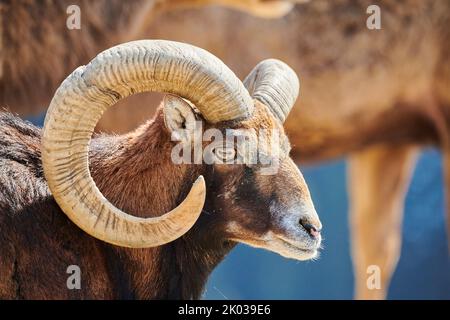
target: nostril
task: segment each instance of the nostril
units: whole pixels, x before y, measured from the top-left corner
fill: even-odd
[[[311,236],[316,237],[318,237],[320,234],[321,229],[308,222],[304,219],[302,219],[300,220],[300,224]]]

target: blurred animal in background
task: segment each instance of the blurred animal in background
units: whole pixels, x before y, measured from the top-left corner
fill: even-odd
[[[152,19],[143,32],[146,37],[170,39],[192,43],[213,52],[233,68],[242,79],[248,74],[249,67],[263,59],[274,57],[287,62],[302,76],[302,98],[286,120],[285,127],[293,145],[292,158],[301,163],[311,163],[345,156],[349,157],[349,191],[351,203],[351,234],[357,298],[385,298],[388,285],[400,254],[403,203],[418,150],[427,145],[434,145],[442,149],[444,157],[445,182],[447,187],[447,208],[449,208],[450,162],[450,106],[450,46],[450,3],[445,0],[432,1],[410,0],[402,2],[387,0],[377,2],[381,10],[381,30],[370,30],[366,27],[367,9],[373,2],[369,0],[352,1],[348,0],[329,1],[315,0],[294,6],[289,12],[290,3],[282,10],[280,1],[250,1],[238,5],[240,11],[246,11],[251,15],[217,7],[189,9],[168,12]],[[99,130],[106,131],[126,132],[134,128],[155,111],[155,96],[138,95],[124,101],[129,108],[112,108],[100,121]],[[281,19],[265,19],[253,16],[257,12],[256,5],[280,4],[278,15],[287,14]],[[366,285],[367,269],[371,264],[381,268],[381,290],[369,290]],[[47,90],[45,96],[50,97],[51,91]]]
[[[218,59],[204,50],[186,44],[160,40],[143,40],[116,46],[100,54],[86,66],[77,68],[60,86],[52,100],[43,131],[8,113],[0,113],[0,280],[0,299],[25,299],[100,298],[104,299],[199,298],[209,275],[215,267],[238,242],[273,251],[289,258],[304,260],[316,257],[321,241],[321,225],[302,174],[289,156],[290,145],[282,126],[282,120],[286,117],[298,95],[299,81],[293,70],[279,60],[265,60],[253,69],[259,79],[250,81],[258,100],[254,100],[237,77]],[[241,129],[256,132],[272,131],[279,136],[277,140],[260,140],[258,151],[276,148],[277,153],[264,153],[277,159],[278,169],[270,174],[265,173],[266,163],[246,161],[246,155],[237,145],[216,147],[211,154],[216,160],[211,162],[175,164],[171,153],[177,143],[170,138],[175,134],[184,137],[181,142],[189,144],[198,129],[196,122],[201,122],[203,128],[222,132],[231,129],[236,133]],[[167,96],[153,119],[129,134],[91,138],[97,121],[105,109],[132,93],[157,90],[178,94]],[[71,292],[66,286],[66,267],[76,264],[82,271],[82,287]],[[224,154],[234,154],[234,158],[222,158]]]

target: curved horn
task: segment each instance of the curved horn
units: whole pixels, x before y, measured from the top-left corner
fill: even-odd
[[[159,40],[147,40],[131,42],[111,48],[101,53],[86,66],[79,67],[61,84],[52,100],[45,120],[42,138],[42,159],[44,171],[49,187],[56,201],[68,217],[83,230],[97,238],[113,244],[128,247],[149,247],[161,245],[173,241],[188,231],[199,217],[204,203],[206,191],[203,177],[199,177],[186,198],[178,207],[160,217],[144,219],[128,215],[110,203],[99,191],[89,172],[88,157],[89,145],[94,128],[105,110],[121,99],[138,92],[153,91],[174,93],[193,102],[207,120],[213,122],[247,117],[252,111],[253,103],[244,86],[236,76],[218,59],[204,50],[185,44]]]
[[[284,122],[295,102],[298,96],[300,87],[299,79],[294,71],[286,64],[280,60],[272,59],[267,59],[259,63],[249,74],[244,81],[244,84],[253,98],[257,99],[271,109],[272,113],[282,122]]]

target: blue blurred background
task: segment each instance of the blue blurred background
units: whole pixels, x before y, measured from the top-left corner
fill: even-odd
[[[348,216],[348,205],[346,187],[346,164],[344,159],[315,166],[301,168],[309,187],[317,210],[323,223],[324,249],[319,260],[315,261],[300,262],[287,259],[270,252],[241,245],[234,249],[212,274],[203,297],[205,299],[353,299],[353,280],[349,241]],[[390,285],[388,299],[450,299],[450,257],[448,253],[445,227],[443,183],[441,154],[436,149],[426,149],[419,157],[406,199],[405,214],[403,222],[403,238],[401,258]],[[27,119],[41,127],[44,115]]]

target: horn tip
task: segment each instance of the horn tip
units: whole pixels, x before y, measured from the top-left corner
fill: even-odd
[[[203,186],[205,188],[206,188],[204,176],[203,178],[203,175],[200,175],[195,181],[193,185],[193,187],[197,187],[198,185],[198,187]]]
[[[206,185],[204,177],[201,174],[196,180],[193,185],[191,190],[193,191],[191,192],[197,193],[198,196],[204,201],[206,197]]]

